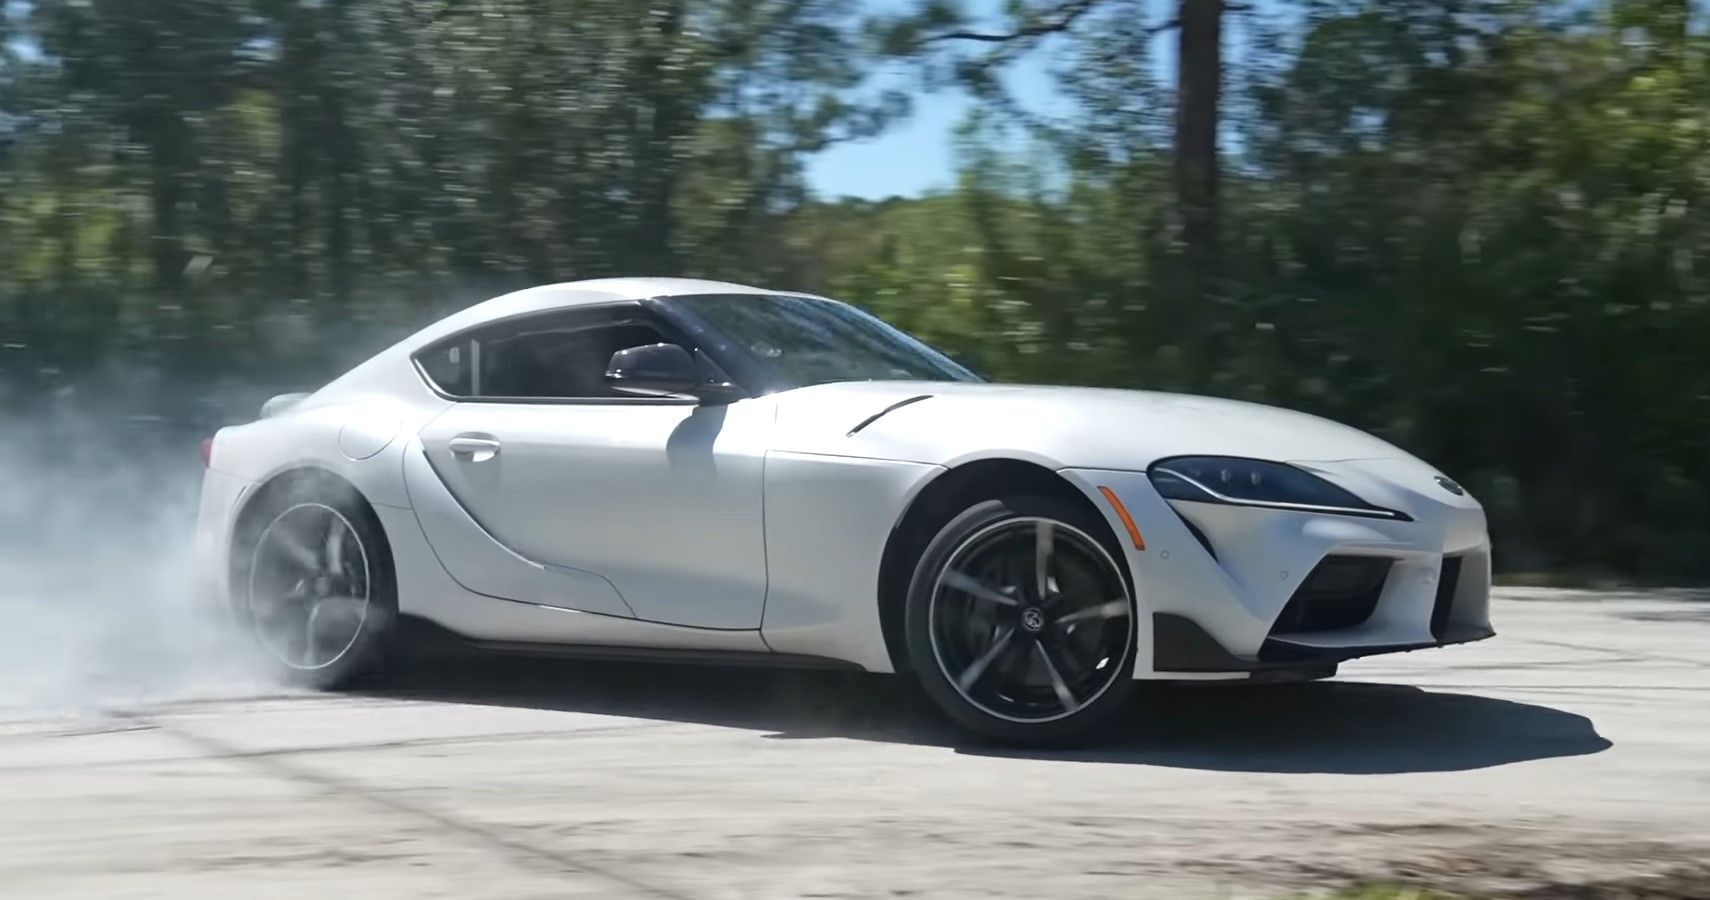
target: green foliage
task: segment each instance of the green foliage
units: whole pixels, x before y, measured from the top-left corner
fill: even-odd
[[[517,285],[617,273],[685,273],[825,291],[873,309],[999,379],[1201,391],[1298,407],[1379,432],[1465,480],[1487,504],[1504,568],[1594,571],[1657,579],[1710,577],[1710,37],[1688,0],[1299,0],[1282,24],[1235,12],[1250,47],[1230,73],[1217,241],[1212,255],[1185,252],[1170,213],[1172,91],[1148,53],[1158,22],[1135,0],[1032,0],[980,20],[969,3],[923,2],[911,14],[865,23],[854,0],[158,0],[36,0],[0,26],[0,69],[0,392],[34,402],[81,378],[148,387],[147,378],[313,380],[411,323]],[[905,96],[873,93],[864,79],[887,55],[919,55],[954,30],[1025,36],[937,53],[931,74],[985,90],[987,102],[962,131],[959,184],[941,195],[879,202],[813,199],[802,180],[807,156],[835,142],[875,134],[908,110]],[[1047,121],[1011,115],[995,72],[1022,52],[1048,53],[1072,113]]]
[[[1062,84],[1079,103],[1080,116],[1044,131],[1058,154],[1047,168],[988,152],[970,154],[958,191],[928,200],[840,210],[848,236],[833,243],[864,248],[824,284],[970,356],[996,378],[1208,391],[1313,411],[1378,432],[1460,476],[1487,502],[1503,567],[1664,578],[1710,576],[1710,281],[1710,39],[1682,26],[1686,2],[1579,4],[1490,0],[1469,3],[1339,0],[1302,4],[1303,21],[1243,73],[1252,95],[1228,127],[1240,140],[1224,189],[1220,252],[1210,272],[1197,270],[1168,234],[1167,108],[1147,73],[1144,23],[1114,15],[1076,38]]]
[[[844,96],[863,72],[848,0],[284,0],[35,0],[7,24],[20,34],[0,68],[0,161],[0,321],[15,347],[0,354],[0,382],[52,381],[101,360],[76,330],[148,355],[172,339],[162,363],[190,378],[248,368],[258,375],[297,359],[305,376],[334,364],[311,336],[323,328],[374,323],[378,329],[525,284],[611,274],[714,270],[761,278],[781,271],[756,250],[774,243],[784,215],[804,200],[800,160],[830,142],[870,134],[905,107],[894,95],[857,103]]]

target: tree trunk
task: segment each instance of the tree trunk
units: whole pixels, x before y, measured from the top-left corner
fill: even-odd
[[[315,27],[310,17],[315,11],[305,8],[289,8],[284,14],[281,35],[278,77],[281,168],[283,172],[286,218],[282,244],[275,247],[276,258],[283,262],[284,274],[281,285],[287,297],[304,298],[311,294],[309,254],[312,248],[313,225],[310,193],[318,156],[314,96],[322,62]]]
[[[185,175],[189,167],[188,126],[175,111],[158,109],[149,119],[147,143],[149,148],[152,220],[150,251],[156,286],[170,294],[180,289],[185,263],[185,243],[181,206],[185,198]]]
[[[684,21],[683,0],[658,0],[650,7],[652,22],[650,45],[640,57],[638,87],[652,95],[640,105],[647,111],[638,146],[634,150],[641,193],[636,254],[640,265],[651,274],[676,274],[673,202],[682,161],[680,156],[694,124],[693,99],[688,96],[680,76],[672,73],[670,56],[679,51]]]
[[[1178,74],[1174,145],[1175,191],[1182,237],[1190,256],[1202,262],[1212,256],[1217,238],[1217,198],[1219,177],[1217,144],[1222,67],[1220,42],[1224,0],[1181,0],[1178,16]]]
[[[327,135],[325,176],[328,182],[325,195],[326,239],[330,288],[335,308],[341,317],[348,314],[354,282],[354,257],[351,218],[355,215],[353,183],[359,174],[355,139],[347,118],[342,85],[327,85],[322,98],[322,109]]]

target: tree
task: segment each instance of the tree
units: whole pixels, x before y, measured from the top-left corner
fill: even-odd
[[[66,87],[73,92],[86,92],[97,98],[93,113],[124,132],[145,157],[152,224],[148,238],[155,284],[168,291],[182,284],[189,224],[185,220],[202,149],[195,118],[222,104],[239,78],[239,49],[249,35],[238,5],[197,0],[165,0],[143,4],[112,0],[43,0],[32,5],[30,13],[44,52],[63,64]]]
[[[1177,35],[1173,182],[1176,226],[1188,254],[1202,268],[1212,265],[1217,241],[1217,202],[1220,171],[1218,148],[1223,72],[1223,23],[1226,12],[1247,8],[1221,0],[1177,0],[1175,17],[1146,29],[1147,36],[1174,30]],[[1069,34],[1089,21],[1113,22],[1144,21],[1146,4],[1137,0],[1056,0],[1008,5],[995,28],[974,25],[961,7],[945,0],[926,0],[910,15],[882,21],[877,30],[891,53],[921,57],[953,44],[971,44],[992,49],[953,56],[951,63],[957,79],[983,97],[1002,101],[1001,68],[1055,36]]]
[[[1190,253],[1210,261],[1217,238],[1217,206],[1219,179],[1218,132],[1221,122],[1219,113],[1222,90],[1222,24],[1227,4],[1222,0],[1181,0],[1176,21],[1178,38],[1174,150],[1175,190],[1183,240]]]

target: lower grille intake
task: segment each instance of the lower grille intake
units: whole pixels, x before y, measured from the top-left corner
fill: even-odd
[[[1374,611],[1393,563],[1389,558],[1365,556],[1326,556],[1312,571],[1293,595],[1272,628],[1271,635],[1327,631],[1356,627],[1368,620]]]

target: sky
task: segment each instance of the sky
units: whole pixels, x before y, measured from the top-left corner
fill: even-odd
[[[829,198],[844,196],[877,199],[893,196],[915,196],[953,186],[955,176],[954,131],[968,116],[974,101],[961,89],[946,88],[930,93],[915,93],[910,117],[874,138],[840,144],[819,153],[807,162],[807,175],[810,186],[819,195]],[[1063,109],[1066,101],[1055,92],[1050,72],[1051,54],[1042,51],[1029,54],[1005,78],[1012,95],[1029,111],[1046,115]],[[905,89],[917,86],[905,62],[892,65],[878,78]]]
[[[915,92],[912,116],[872,139],[833,146],[808,160],[807,176],[810,187],[823,198],[849,196],[867,199],[919,195],[955,185],[954,132],[973,106],[965,92],[952,88],[930,93]],[[1067,101],[1056,92],[1051,71],[1059,47],[1048,39],[1013,66],[1005,80],[1012,94],[1025,109],[1048,118],[1066,111]],[[1155,38],[1152,55],[1163,83],[1172,83],[1176,48],[1170,31]],[[874,77],[879,86],[918,89],[918,78],[911,77],[907,63],[895,63]],[[875,15],[912,9],[919,0],[869,0],[862,4],[864,14]],[[1163,22],[1171,13],[1176,0],[1148,0],[1149,21]],[[964,0],[966,8],[975,16],[988,15],[1002,7],[1001,0]],[[1260,15],[1275,15],[1285,5],[1279,0],[1260,0],[1251,4]],[[1239,25],[1225,34],[1226,50],[1232,57],[1239,55]]]

